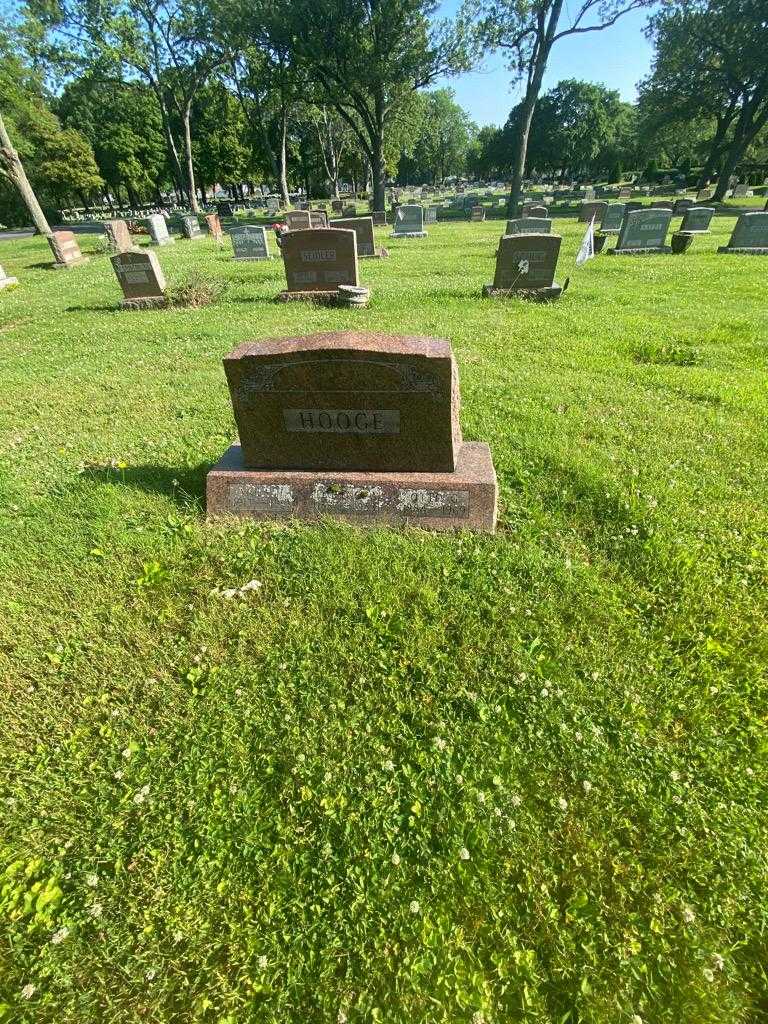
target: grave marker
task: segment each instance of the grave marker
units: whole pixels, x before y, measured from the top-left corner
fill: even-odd
[[[527,234],[551,234],[552,219],[539,217],[525,217],[507,220],[504,235]]]
[[[315,299],[321,301],[339,301],[339,286],[360,289],[357,259],[356,232],[352,230],[330,227],[287,232],[282,239],[282,255],[285,269],[287,286],[279,297],[285,301],[296,299]]]
[[[534,205],[529,205],[527,216],[534,218],[549,218],[549,211],[546,205]]]
[[[608,204],[604,201],[591,201],[587,202],[582,202],[577,223],[589,223],[594,218],[596,223],[600,221]]]
[[[158,246],[164,246],[175,243],[175,239],[169,235],[166,219],[162,214],[154,214],[147,217],[147,222],[150,234],[152,244]]]
[[[713,215],[715,214],[715,209],[708,207],[700,207],[692,206],[687,208],[684,214],[680,230],[680,232],[691,233],[708,233]]]
[[[132,240],[128,226],[125,220],[115,219],[104,222],[104,230],[110,253],[123,252],[129,250],[133,247]]]
[[[58,269],[68,269],[89,262],[89,258],[83,255],[72,231],[54,231],[48,238],[49,245],[53,253],[55,260],[54,266]]]
[[[169,304],[165,294],[166,282],[156,255],[150,250],[135,250],[116,254],[111,258],[111,262],[120,283],[124,297],[120,306],[125,309],[140,309],[165,307]]]
[[[324,209],[314,209],[309,211],[310,217],[310,228],[328,228],[329,225],[327,211]]]
[[[196,238],[202,237],[202,231],[198,219],[196,215],[186,215],[181,217],[180,221],[180,225],[183,236],[188,240],[192,240]]]
[[[694,206],[694,200],[687,198],[680,198],[675,201],[673,211],[673,216],[683,215],[688,209]]]
[[[18,285],[18,279],[15,277],[7,276],[2,266],[0,264],[0,290]]]
[[[331,227],[353,230],[356,235],[358,258],[371,257],[381,258],[388,256],[387,250],[381,247],[377,249],[375,243],[373,227],[373,218],[369,216],[337,219],[331,222]]]
[[[279,211],[279,200],[273,196],[268,196],[266,200],[266,212],[268,217],[273,217],[277,215]]]
[[[459,420],[458,370],[448,341],[434,338],[388,336],[374,333],[342,332],[243,344],[225,357],[224,364],[240,439],[207,476],[207,499],[209,516],[232,515],[259,519],[296,518],[313,520],[329,515],[360,524],[418,525],[432,529],[465,528],[493,532],[496,520],[497,485],[488,445],[463,441]]]
[[[608,203],[604,209],[599,231],[604,234],[614,234],[619,233],[626,210],[625,204],[615,203]]]
[[[670,209],[648,208],[627,213],[623,221],[616,247],[608,252],[616,254],[669,253],[672,249],[664,244],[672,217],[672,213]]]
[[[386,218],[386,211],[378,211],[374,210],[372,214],[372,218],[374,226],[386,226],[387,221]]]
[[[475,205],[471,207],[470,216],[470,222],[483,222],[485,219],[485,208],[480,205]]]
[[[271,259],[266,232],[263,226],[250,225],[232,226],[228,232],[233,245],[234,261],[258,261]]]
[[[768,212],[754,212],[740,215],[727,245],[718,248],[718,253],[736,253],[756,255],[768,255]]]
[[[208,214],[205,218],[210,236],[220,245],[223,243],[223,232],[221,223],[218,214]]]
[[[553,281],[561,243],[561,236],[550,234],[519,234],[502,236],[496,256],[496,266],[493,284],[483,286],[483,296],[494,298],[520,295],[540,301],[550,301],[560,297],[563,289]]]
[[[397,208],[391,237],[421,238],[427,235],[423,225],[423,208],[419,205],[402,205]]]
[[[437,214],[438,208],[434,206],[430,206],[425,208],[424,213],[424,224],[433,224],[437,222]]]
[[[217,204],[217,211],[220,218],[223,217],[229,218],[234,217],[234,209],[233,204],[229,201],[219,201]]]
[[[310,211],[306,210],[288,211],[285,215],[285,221],[289,230],[305,230],[312,227]]]

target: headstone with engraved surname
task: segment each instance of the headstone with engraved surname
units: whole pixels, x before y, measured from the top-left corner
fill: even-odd
[[[485,220],[485,208],[480,205],[475,205],[471,207],[470,216],[470,221],[475,222],[481,222]]]
[[[354,231],[332,227],[287,232],[282,238],[282,255],[285,269],[287,286],[281,297],[285,299],[323,294],[330,297],[337,293],[340,285],[359,287],[356,240],[356,235]]]
[[[49,245],[55,258],[54,266],[58,269],[74,267],[89,262],[89,258],[83,255],[72,231],[62,230],[64,231],[54,231],[48,238]]]
[[[169,235],[166,218],[161,214],[154,214],[147,217],[147,222],[153,246],[165,246],[174,243],[175,239]]]
[[[205,218],[210,236],[220,245],[223,241],[223,232],[218,213],[213,214],[208,214]]]
[[[686,233],[708,233],[712,218],[715,213],[715,209],[711,207],[704,207],[690,206],[685,210],[681,226],[680,231]]]
[[[616,247],[608,252],[618,254],[669,253],[671,247],[664,245],[672,217],[672,211],[668,209],[647,208],[627,213],[624,218]]]
[[[126,221],[121,219],[104,221],[104,231],[110,253],[123,252],[132,248],[132,240]]]
[[[337,517],[360,524],[412,524],[434,529],[465,528],[492,532],[495,528],[497,484],[487,445],[463,441],[459,421],[458,369],[448,341],[432,338],[391,336],[364,332],[344,332],[242,344],[223,360],[240,439],[207,476],[208,516],[231,515],[261,519]]]
[[[588,201],[581,204],[578,220],[579,223],[588,223],[594,218],[596,223],[600,222],[605,209],[608,204],[604,201]]]
[[[604,209],[600,226],[600,231],[604,234],[612,234],[619,233],[626,209],[625,204],[617,203],[609,203]]]
[[[235,261],[258,261],[270,259],[266,230],[263,226],[251,225],[232,226],[228,231],[232,244]]]
[[[0,266],[0,290],[18,285],[18,279],[15,277],[7,276],[2,266]]]
[[[435,206],[429,206],[424,209],[424,224],[433,224],[437,222],[437,216],[438,208]]]
[[[288,211],[285,215],[285,222],[289,230],[304,230],[312,227],[310,210],[294,210]]]
[[[768,212],[755,212],[740,215],[727,245],[718,248],[718,253],[737,253],[753,255],[768,255]]]
[[[392,237],[426,237],[423,221],[423,207],[419,205],[409,204],[398,206],[395,215]]]
[[[368,216],[355,217],[336,219],[331,222],[331,227],[352,230],[356,233],[358,258],[369,257],[380,257],[388,255],[386,250],[381,248],[377,249],[375,243],[373,227],[373,218]]]
[[[386,218],[386,212],[382,210],[374,210],[372,213],[372,218],[374,226],[386,226],[387,221]]]
[[[163,307],[169,304],[165,292],[166,283],[156,255],[150,250],[143,249],[118,253],[110,259],[121,286],[124,297],[121,306],[126,309],[139,309]]]
[[[507,220],[504,235],[529,234],[551,234],[552,219],[540,217],[525,217]]]
[[[553,281],[561,243],[561,236],[550,234],[517,234],[502,236],[496,255],[496,269],[493,283],[483,287],[483,297],[503,297],[520,294],[541,301],[548,301],[558,299],[563,289]]]
[[[327,211],[324,209],[313,209],[309,211],[310,217],[310,228],[327,228],[329,225]]]

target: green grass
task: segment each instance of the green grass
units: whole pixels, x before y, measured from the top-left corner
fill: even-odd
[[[571,276],[570,290],[551,307],[482,299],[500,224],[439,224],[424,241],[388,241],[391,259],[360,263],[373,303],[355,312],[272,302],[283,283],[282,264],[236,264],[207,239],[157,250],[170,285],[196,267],[230,286],[218,304],[203,309],[124,313],[107,257],[67,273],[43,269],[49,252],[41,239],[0,244],[0,262],[21,286],[0,296],[0,675],[2,685],[0,815],[0,1020],[41,1024],[124,1022],[473,1024],[751,1024],[768,1019],[766,864],[767,346],[766,259],[716,255],[734,220],[721,217],[684,257],[599,257],[578,271],[572,264],[584,227],[566,220],[558,281]],[[464,437],[490,442],[500,483],[500,530],[494,538],[356,529],[337,524],[206,526],[203,502],[204,475],[235,435],[220,357],[243,340],[350,327],[450,337],[460,366]],[[216,592],[254,579],[263,585],[229,602]]]

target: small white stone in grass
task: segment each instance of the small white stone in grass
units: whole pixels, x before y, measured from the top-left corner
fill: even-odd
[[[691,908],[687,907],[683,909],[682,916],[683,921],[687,924],[691,924],[695,919],[695,913]]]
[[[394,866],[398,866],[400,864],[401,860],[398,854],[394,852],[391,858],[391,862]]]
[[[558,800],[558,806],[562,811],[566,811],[568,808],[568,803],[562,796]]]
[[[410,904],[409,909],[412,914],[420,914],[420,904],[418,900],[413,900]]]
[[[459,852],[459,856],[461,860],[466,861],[470,859],[470,852],[466,847],[462,847]]]
[[[31,999],[34,994],[36,990],[36,986],[34,984],[28,983],[21,990],[21,995],[23,999],[27,1000]]]
[[[53,933],[51,937],[51,942],[54,944],[59,944],[65,940],[69,934],[69,929],[67,926],[63,926]]]

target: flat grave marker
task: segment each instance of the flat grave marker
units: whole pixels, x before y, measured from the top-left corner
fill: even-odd
[[[6,275],[4,268],[0,264],[0,290],[1,290],[18,285],[18,279],[15,277]]]

